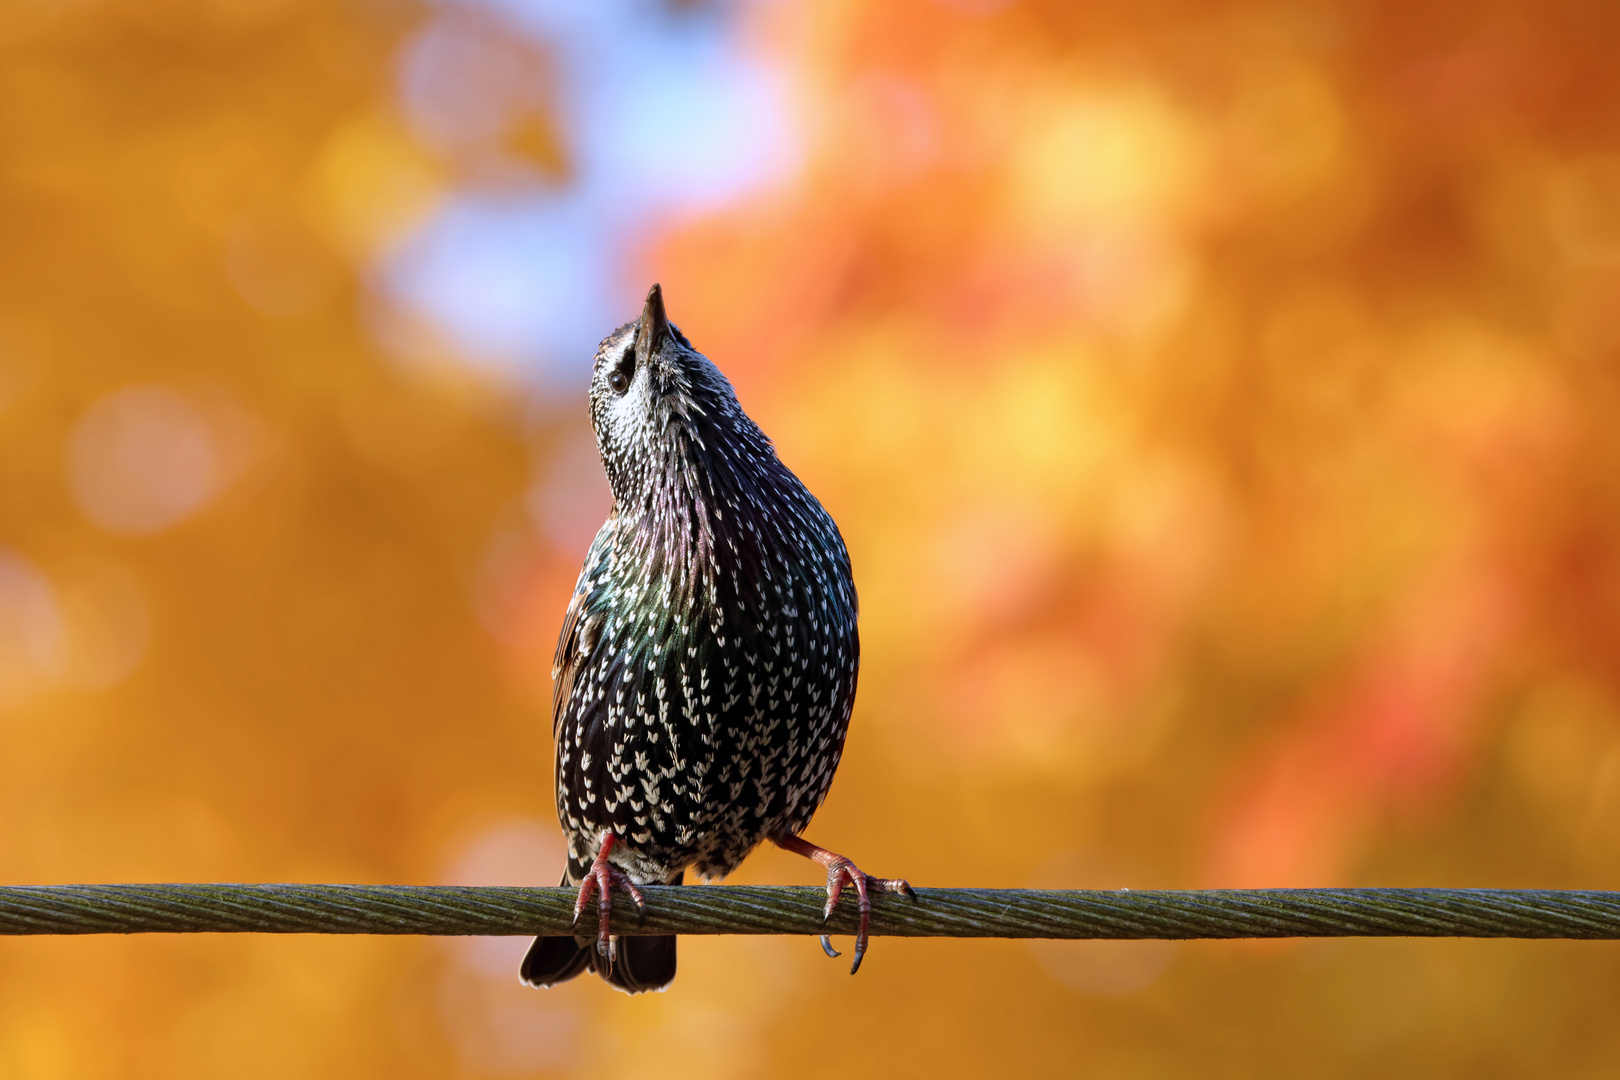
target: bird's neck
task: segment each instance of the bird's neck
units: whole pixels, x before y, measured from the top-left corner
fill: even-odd
[[[641,483],[617,500],[625,565],[634,567],[668,593],[653,599],[673,612],[722,605],[724,596],[751,583],[770,558],[770,548],[781,544],[779,515],[799,484],[777,459],[766,437],[750,423],[744,431],[706,431],[687,424],[672,424],[658,444],[663,451],[640,477]]]

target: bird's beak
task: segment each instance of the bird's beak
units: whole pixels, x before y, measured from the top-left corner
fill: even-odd
[[[639,321],[636,341],[639,361],[644,361],[652,355],[660,339],[668,332],[669,328],[660,285],[655,283],[648,292],[644,308]]]

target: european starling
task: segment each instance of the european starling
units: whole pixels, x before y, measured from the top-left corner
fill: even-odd
[[[536,938],[520,974],[531,986],[553,986],[589,968],[626,993],[665,989],[676,973],[675,937],[609,935],[609,915],[615,885],[642,907],[639,884],[680,884],[688,867],[707,880],[727,875],[764,839],[826,866],[829,915],[846,885],[858,895],[860,918],[852,974],[866,950],[871,891],[911,892],[905,881],[868,878],[849,860],[799,837],[826,794],[839,762],[855,696],[859,656],[856,595],[845,545],[830,515],[777,457],[769,439],[741,408],[727,378],[667,320],[660,287],[653,285],[640,318],[611,332],[596,351],[589,397],[592,423],[615,503],[590,548],[564,618],[553,669],[556,804],[570,850],[562,885],[579,886],[576,923],[595,892],[599,917],[595,933]]]

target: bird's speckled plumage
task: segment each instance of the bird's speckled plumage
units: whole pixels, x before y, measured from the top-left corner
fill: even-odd
[[[838,765],[855,697],[859,657],[856,595],[845,545],[832,518],[777,456],[769,439],[741,408],[727,378],[665,318],[656,285],[644,315],[609,334],[596,353],[590,392],[591,416],[615,505],[591,546],[564,620],[554,667],[557,810],[569,844],[569,883],[581,882],[608,831],[618,839],[610,860],[639,884],[677,882],[688,867],[707,879],[727,875],[764,839],[798,835],[824,799]]]

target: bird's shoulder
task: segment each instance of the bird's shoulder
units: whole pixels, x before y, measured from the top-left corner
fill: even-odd
[[[592,605],[591,600],[597,591],[616,536],[620,516],[615,508],[598,532],[588,552],[565,613],[553,662],[552,675],[554,683],[553,706],[553,736],[557,732],[571,696],[581,666],[594,649],[600,636],[604,620],[603,614]]]

